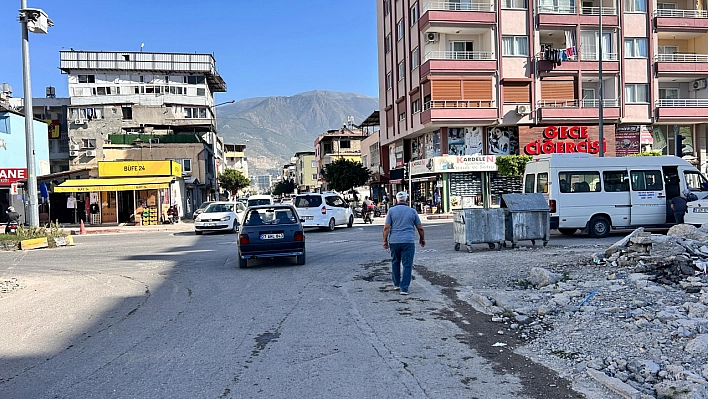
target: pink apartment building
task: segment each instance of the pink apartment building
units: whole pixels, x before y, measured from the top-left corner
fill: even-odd
[[[422,161],[453,155],[459,156],[551,153],[556,152],[599,152],[600,83],[604,118],[604,148],[606,156],[624,156],[646,149],[662,150],[664,154],[676,155],[675,136],[682,135],[686,145],[680,156],[694,157],[702,172],[706,170],[706,135],[708,119],[708,11],[704,0],[377,0],[377,9],[382,153],[388,153],[393,182],[406,162],[419,160],[427,169],[413,167],[416,195],[429,203],[435,191],[447,201],[456,194],[453,188],[460,177],[434,169],[435,162]],[[602,83],[599,76],[602,57]]]

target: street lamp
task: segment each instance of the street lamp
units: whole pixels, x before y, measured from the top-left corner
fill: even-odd
[[[20,14],[19,18],[22,30],[22,53],[23,75],[24,105],[25,130],[26,146],[26,159],[28,172],[27,181],[29,223],[31,227],[39,227],[39,213],[37,195],[37,181],[35,163],[35,150],[33,124],[33,109],[31,87],[28,32],[44,34],[48,33],[48,28],[54,25],[52,21],[42,9],[27,8],[26,0],[21,0]]]
[[[603,5],[601,0],[599,10],[599,30],[598,51],[599,65],[598,63],[599,79],[599,88],[598,92],[599,96],[599,107],[598,111],[599,123],[599,157],[604,157],[604,125],[603,82],[603,49],[602,45],[603,37]]]
[[[214,180],[215,200],[219,200],[218,174],[217,163],[217,149],[216,144],[218,133],[218,124],[216,116],[216,107],[227,104],[231,104],[235,102],[235,100],[231,100],[224,102],[220,103],[213,106],[214,112],[213,111],[215,131],[212,134],[211,140],[212,142],[212,148],[214,159]]]

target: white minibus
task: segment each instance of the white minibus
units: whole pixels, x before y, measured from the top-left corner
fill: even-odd
[[[550,208],[550,226],[563,234],[572,235],[578,230],[586,231],[591,237],[606,237],[613,228],[667,227],[676,223],[670,207],[670,200],[688,188],[700,198],[708,197],[708,183],[696,168],[683,159],[674,156],[598,157],[583,153],[579,154],[552,154],[535,156],[526,166],[523,183],[525,193],[542,193],[548,201]]]

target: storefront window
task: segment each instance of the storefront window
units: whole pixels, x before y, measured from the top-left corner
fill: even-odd
[[[441,155],[440,146],[441,146],[440,139],[440,130],[436,130],[426,134],[425,137],[425,157],[428,158],[436,157]]]
[[[492,127],[488,129],[488,154],[493,155],[519,155],[518,127]]]

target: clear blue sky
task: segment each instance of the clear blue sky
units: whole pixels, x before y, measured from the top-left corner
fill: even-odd
[[[289,96],[309,90],[325,90],[357,93],[377,97],[376,11],[374,1],[366,0],[220,0],[187,1],[183,0],[104,1],[70,0],[27,0],[27,7],[43,9],[55,23],[47,35],[29,34],[33,97],[44,97],[45,86],[56,86],[57,97],[68,97],[66,76],[59,72],[59,50],[66,49],[101,51],[139,51],[141,43],[145,43],[144,52],[159,52],[211,53],[215,56],[217,69],[226,82],[228,93],[217,93],[217,101],[266,96]],[[0,83],[5,82],[13,86],[13,97],[23,97],[21,50],[21,28],[17,19],[21,0],[3,0],[0,9],[0,35],[2,39],[2,58],[0,62]]]

